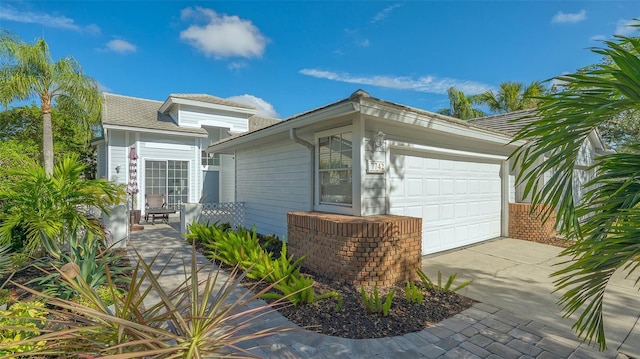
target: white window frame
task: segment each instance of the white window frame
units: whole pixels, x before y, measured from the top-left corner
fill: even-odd
[[[356,178],[355,171],[359,171],[359,166],[355,165],[358,163],[359,159],[355,157],[357,153],[355,149],[358,146],[354,132],[354,127],[349,125],[315,133],[315,166],[314,170],[315,178],[315,186],[314,190],[315,196],[314,210],[331,213],[351,215],[356,215],[356,207],[354,202],[359,200],[359,196],[356,196]],[[320,163],[319,152],[319,142],[321,138],[344,133],[350,132],[352,136],[352,165],[351,169],[352,183],[352,204],[330,203],[322,203],[320,200],[320,172],[319,167]]]

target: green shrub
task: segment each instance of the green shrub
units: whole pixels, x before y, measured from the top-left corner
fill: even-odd
[[[375,286],[372,294],[368,296],[363,285],[361,287],[361,294],[363,303],[368,313],[373,314],[380,314],[384,317],[388,316],[392,303],[393,298],[395,294],[395,288],[391,289],[387,294],[384,302],[380,299],[377,286]]]
[[[32,302],[17,302],[12,305],[5,311],[0,311],[0,356],[10,356],[11,354],[22,353],[43,347],[45,343],[42,341],[33,341],[29,342],[29,340],[41,334],[41,328],[45,326],[47,313],[44,309],[44,303],[36,301]]]
[[[77,155],[72,155],[57,163],[51,175],[47,175],[43,167],[31,167],[21,168],[12,172],[15,179],[10,186],[0,187],[0,201],[4,207],[0,213],[0,245],[8,244],[30,256],[35,255],[39,256],[48,255],[58,260],[63,250],[62,245],[66,243],[72,233],[83,231],[91,232],[98,236],[105,236],[98,220],[87,217],[80,208],[87,206],[95,206],[105,213],[109,212],[107,206],[118,202],[123,193],[123,186],[103,179],[85,180],[82,176],[86,166],[81,163]]]
[[[446,283],[442,284],[442,275],[440,271],[438,271],[438,278],[437,283],[434,283],[422,270],[418,269],[417,272],[425,288],[432,290],[440,294],[450,293],[454,293],[463,288],[471,284],[473,280],[466,281],[452,288],[453,283],[457,277],[457,273],[450,275]]]
[[[264,252],[258,240],[255,229],[251,231],[241,228],[235,231],[225,227],[196,225],[190,227],[191,233],[188,238],[199,238],[203,246],[209,249],[207,255],[228,265],[233,266],[239,264],[241,268],[246,269],[263,260]]]
[[[342,297],[340,293],[336,292],[328,292],[320,295],[316,295],[315,290],[313,286],[314,282],[312,278],[299,274],[289,276],[285,279],[275,284],[274,289],[278,290],[281,293],[274,293],[272,292],[263,294],[261,298],[268,299],[285,299],[295,306],[303,304],[312,304],[320,300],[331,298],[336,298],[337,301],[335,309],[336,312],[340,310],[342,306]]]
[[[293,255],[287,257],[287,248],[286,243],[283,243],[281,249],[280,255],[277,259],[273,259],[271,254],[263,250],[263,254],[260,260],[253,265],[247,274],[247,277],[257,280],[264,280],[271,283],[286,281],[289,276],[299,276],[300,265],[305,258],[305,255],[293,262]]]
[[[124,291],[114,287],[106,285],[101,285],[93,289],[95,293],[105,306],[109,307],[115,304],[117,300],[121,300],[124,296]],[[96,309],[100,308],[94,304],[94,299],[86,297],[82,295],[78,295],[72,300],[75,302],[82,305]]]
[[[96,288],[107,284],[107,270],[109,269],[116,283],[123,282],[127,282],[127,277],[123,274],[131,268],[120,266],[122,257],[114,251],[108,250],[103,250],[101,243],[94,238],[90,233],[86,233],[80,241],[75,234],[71,239],[72,253],[62,253],[59,260],[55,260],[51,263],[54,267],[73,272],[70,277],[74,278],[78,276],[92,288]],[[41,269],[46,275],[31,280],[28,284],[32,284],[38,289],[53,296],[64,299],[70,299],[76,296],[77,293],[62,279],[59,271],[48,272]]]
[[[416,284],[412,282],[407,282],[405,288],[405,296],[408,302],[412,304],[422,304],[423,302],[423,295],[424,295],[422,290],[416,286]]]

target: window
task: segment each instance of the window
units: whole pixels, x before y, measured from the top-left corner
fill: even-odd
[[[176,209],[178,204],[188,202],[188,194],[189,178],[188,161],[145,161],[145,194],[164,194],[166,203],[168,208]]]
[[[318,165],[320,192],[320,203],[325,204],[352,205],[352,132],[345,132],[339,134],[318,138]]]
[[[204,166],[220,166],[220,154],[216,153],[209,156],[204,149],[201,153],[201,165]]]

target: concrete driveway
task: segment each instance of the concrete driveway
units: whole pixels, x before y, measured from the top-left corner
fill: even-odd
[[[575,320],[571,318],[562,318],[561,308],[556,304],[560,297],[560,293],[552,293],[554,286],[550,274],[561,268],[563,259],[557,257],[563,248],[532,242],[508,238],[500,238],[461,249],[453,250],[423,257],[423,271],[432,279],[437,278],[438,271],[442,272],[443,280],[453,273],[459,274],[456,283],[466,280],[472,279],[474,283],[458,292],[473,299],[508,311],[518,316],[541,322],[561,330],[569,330]],[[624,273],[616,273],[608,287],[604,308],[605,318],[605,328],[608,348],[613,349],[633,357],[640,357],[640,300],[638,290],[633,286],[635,278],[624,278]]]

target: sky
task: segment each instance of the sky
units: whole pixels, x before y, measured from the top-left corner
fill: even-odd
[[[454,86],[469,95],[497,89],[501,82],[512,81],[528,84],[552,78],[601,61],[601,56],[588,50],[617,35],[640,36],[639,32],[628,27],[633,18],[640,18],[640,1],[398,1],[26,1],[1,0],[0,5],[0,29],[8,31],[29,44],[42,37],[47,41],[54,61],[70,55],[81,64],[84,72],[98,81],[102,91],[129,96],[164,101],[171,93],[203,93],[254,105],[262,116],[285,118],[346,98],[360,88],[374,97],[430,111],[448,108],[447,88]]]

